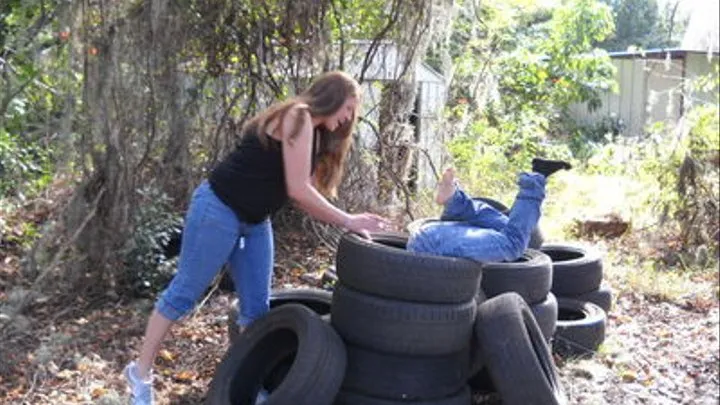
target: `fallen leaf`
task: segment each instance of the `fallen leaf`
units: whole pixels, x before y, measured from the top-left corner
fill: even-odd
[[[183,370],[173,375],[173,378],[179,381],[189,381],[194,379],[195,375],[195,373],[187,370]]]
[[[107,392],[107,390],[105,388],[101,387],[96,387],[91,391],[91,395],[92,399],[96,399],[100,397],[105,395]]]
[[[672,331],[671,331],[667,329],[662,329],[658,331],[654,334],[659,338],[665,338],[672,337],[673,335]]]
[[[70,370],[66,369],[64,369],[62,370],[56,374],[57,377],[63,379],[69,379],[73,377],[74,376],[74,372]]]
[[[624,382],[635,382],[637,379],[637,375],[634,371],[630,370],[626,370],[621,373],[621,377]]]
[[[174,361],[174,356],[172,353],[165,349],[164,349],[159,352],[159,356],[163,359],[170,362]]]

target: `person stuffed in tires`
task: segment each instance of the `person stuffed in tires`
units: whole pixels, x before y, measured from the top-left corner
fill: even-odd
[[[454,169],[450,168],[445,171],[437,187],[436,202],[444,207],[440,221],[427,223],[412,231],[407,246],[409,251],[440,255],[466,258],[482,262],[513,261],[519,258],[527,248],[532,230],[536,227],[540,217],[540,208],[545,196],[545,186],[548,177],[559,170],[572,168],[570,164],[564,161],[537,159],[532,160],[532,171],[520,174],[518,180],[519,190],[515,202],[507,215],[484,202],[471,199],[460,187],[455,177]]]
[[[353,232],[364,234],[383,230],[389,221],[373,213],[350,214],[333,206],[326,198],[334,197],[342,176],[342,169],[350,146],[360,103],[361,91],[358,83],[350,76],[342,72],[328,72],[316,79],[306,91],[284,102],[278,102],[254,117],[243,127],[239,143],[194,191],[185,222],[177,274],[160,296],[149,319],[139,357],[126,366],[124,373],[132,393],[133,404],[153,404],[151,369],[162,342],[172,324],[190,311],[224,264],[228,262],[240,305],[238,324],[241,330],[268,312],[273,260],[273,239],[270,217],[290,200],[312,217],[327,223],[342,226]]]

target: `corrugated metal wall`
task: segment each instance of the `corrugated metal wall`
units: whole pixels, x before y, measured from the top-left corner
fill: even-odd
[[[571,106],[572,117],[581,125],[592,125],[597,124],[606,119],[619,120],[625,129],[625,133],[629,135],[641,134],[646,126],[654,122],[669,120],[673,121],[678,118],[682,107],[681,95],[683,59],[644,59],[622,58],[613,60],[616,70],[616,79],[618,83],[619,93],[607,93],[601,97],[602,105],[598,110],[590,112],[585,104]]]
[[[686,77],[691,78],[695,78],[708,75],[716,71],[718,63],[718,57],[716,54],[713,58],[712,63],[708,63],[708,54],[693,53],[695,54],[688,54],[686,66]],[[718,104],[720,101],[720,93],[711,90],[707,91],[702,91],[702,89],[693,89],[685,101],[685,107],[687,108],[699,103],[713,103]]]
[[[440,130],[445,101],[446,92],[444,83],[420,81],[418,97],[420,97],[419,126],[419,133],[418,146],[427,151],[427,154],[421,152],[417,154],[418,177],[417,182],[419,188],[430,188],[435,186],[436,180],[430,161],[431,160],[437,171],[441,170],[444,158],[445,142],[450,138]]]
[[[417,184],[419,188],[435,187],[436,181],[435,174],[432,169],[432,165],[435,165],[437,170],[441,170],[445,155],[445,141],[449,138],[439,129],[442,122],[446,93],[446,87],[443,79],[421,63],[417,68],[415,76],[417,85],[417,107],[416,134],[417,146],[428,153],[417,151],[416,156]],[[382,87],[387,84],[387,80],[376,80],[374,78],[363,83],[363,114],[365,119],[377,125],[382,94]],[[358,123],[359,142],[357,146],[369,151],[374,150],[377,145],[377,136],[371,127],[365,121]],[[388,67],[383,72],[393,70]]]
[[[602,105],[598,110],[590,112],[586,105],[577,104],[571,107],[571,115],[579,124],[588,125],[597,124],[607,119],[618,120],[622,123],[626,135],[640,135],[652,124],[662,122],[671,125],[677,121],[693,99],[717,100],[717,94],[690,92],[688,88],[688,81],[712,71],[712,64],[719,63],[716,55],[710,63],[707,56],[693,53],[674,55],[668,53],[665,58],[614,58],[613,62],[617,70],[616,77],[619,89],[619,94],[609,93],[602,96]],[[689,97],[683,97],[684,92]]]

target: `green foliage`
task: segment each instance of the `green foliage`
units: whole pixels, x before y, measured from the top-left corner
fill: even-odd
[[[681,228],[681,239],[687,246],[699,246],[712,243],[713,254],[717,254],[718,250],[717,242],[720,235],[720,216],[718,212],[720,208],[720,155],[719,144],[720,124],[719,119],[720,109],[716,106],[701,106],[690,113],[688,119],[691,126],[688,136],[683,139],[677,154],[683,153],[682,160],[677,167],[677,178],[674,186],[679,198],[678,203],[675,207],[670,206],[670,212],[679,223]]]
[[[26,142],[11,135],[0,126],[0,195],[4,196],[15,195],[22,197],[24,192],[33,190],[46,184],[51,174],[51,169],[48,151],[39,144]]]
[[[496,27],[497,42],[502,43],[501,50],[493,50],[492,60],[488,62],[488,73],[496,77],[499,95],[479,111],[473,103],[461,103],[451,108],[450,117],[457,122],[467,120],[473,123],[461,129],[449,146],[450,150],[463,177],[482,180],[483,187],[495,188],[499,191],[514,190],[515,175],[519,171],[528,169],[531,158],[538,155],[567,159],[571,158],[570,150],[565,144],[579,137],[573,126],[566,118],[569,105],[585,101],[597,107],[602,93],[616,88],[613,65],[605,52],[594,48],[593,44],[607,37],[614,30],[609,7],[592,0],[576,0],[559,7],[549,14],[544,10],[533,10],[524,15],[518,8],[513,14],[500,4],[490,3],[487,15],[503,22],[486,21],[488,27]],[[521,31],[522,42],[502,39]],[[532,28],[516,25],[528,21],[536,22]],[[469,62],[464,53],[458,58],[463,65]],[[475,69],[482,67],[476,62]]]
[[[181,232],[183,222],[182,217],[172,211],[170,198],[153,187],[149,186],[137,191],[139,202],[132,221],[136,224],[133,235],[124,248],[124,256],[127,269],[126,282],[131,291],[139,295],[151,295],[159,291],[168,283],[175,271],[178,257],[169,257],[166,253],[170,244]]]
[[[22,197],[25,193],[35,191],[47,183],[53,169],[54,158],[50,140],[58,136],[58,124],[65,105],[63,90],[68,86],[77,88],[78,84],[63,76],[61,67],[67,64],[68,51],[60,39],[54,37],[53,32],[56,2],[26,1],[9,1],[0,6],[0,69],[3,73],[0,77],[0,193],[4,196],[17,195]]]
[[[39,236],[39,230],[36,224],[29,222],[23,222],[11,225],[0,218],[0,244],[5,244],[8,246],[13,246],[23,250],[30,249],[31,245]]]
[[[688,128],[680,138],[676,129],[657,125],[647,138],[620,139],[598,148],[598,152],[588,162],[588,173],[600,173],[606,176],[619,175],[633,179],[640,184],[644,204],[636,209],[641,209],[649,215],[645,223],[635,225],[662,229],[661,233],[677,240],[673,248],[677,259],[688,267],[692,265],[706,266],[713,260],[717,260],[720,231],[720,155],[718,134],[720,134],[719,109],[717,104],[698,106],[688,113],[680,129]]]
[[[600,93],[616,88],[614,77],[615,69],[606,53],[593,47],[594,43],[607,37],[613,29],[609,8],[593,0],[577,0],[557,9],[552,18],[545,27],[546,35],[541,35],[528,47],[520,48],[500,59],[498,71],[502,73],[499,84],[505,111],[510,113],[531,109],[551,119],[550,124],[556,124],[570,104],[588,102],[591,108],[599,106]]]
[[[616,117],[612,116],[606,116],[589,125],[583,125],[573,128],[569,124],[570,130],[573,134],[569,139],[567,144],[572,153],[575,158],[581,161],[586,161],[601,149],[605,145],[609,143],[618,141],[620,136],[626,128],[623,122]]]
[[[332,17],[328,19],[331,29],[332,37],[336,39],[340,38],[365,40],[372,39],[378,32],[379,28],[387,23],[388,11],[388,2],[384,0],[346,0],[338,2],[331,2],[331,11]]]
[[[652,48],[664,48],[676,46],[679,42],[678,37],[683,31],[687,21],[682,21],[678,18],[676,6],[679,1],[667,1],[663,10],[661,10],[656,0],[602,0],[612,7],[616,31],[614,35],[599,43],[598,46],[609,51],[624,51],[631,47],[635,47],[647,49]]]
[[[520,122],[504,121],[501,126],[491,124],[485,119],[476,120],[465,133],[454,138],[448,145],[449,152],[453,157],[453,163],[463,181],[463,186],[474,195],[482,195],[500,199],[504,201],[512,201],[517,190],[516,181],[518,172],[529,170],[531,159],[538,155],[561,159],[570,159],[569,150],[563,145],[546,142],[538,138],[535,130],[538,125],[534,120],[538,116],[528,113]]]

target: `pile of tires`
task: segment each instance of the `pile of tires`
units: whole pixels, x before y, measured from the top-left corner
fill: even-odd
[[[510,292],[516,292],[529,307],[548,345],[558,354],[568,357],[578,357],[592,355],[604,340],[606,319],[612,300],[612,293],[608,286],[602,283],[602,259],[595,249],[572,244],[546,243],[540,227],[532,230],[528,248],[520,259],[513,262],[486,263],[483,267],[483,275],[478,297],[478,302]],[[496,387],[483,364],[478,350],[473,350],[474,356],[469,384],[474,391],[496,392]],[[510,210],[499,201],[485,197],[475,197],[474,200],[482,201],[507,214]],[[438,219],[424,218],[413,222],[407,227],[410,232],[428,222]]]
[[[513,292],[518,294],[525,300],[536,320],[548,345],[550,345],[555,332],[558,313],[558,303],[551,289],[553,281],[553,265],[550,257],[538,250],[544,243],[544,237],[539,227],[532,230],[528,248],[521,257],[512,262],[492,262],[483,264],[483,276],[477,299],[479,303],[488,298],[492,298],[504,293]],[[500,211],[506,213],[510,210],[499,201],[485,197],[475,197],[474,200],[485,202]],[[411,232],[426,223],[438,220],[431,218],[425,218],[414,221],[406,227]]]
[[[540,250],[551,259],[553,268],[552,293],[557,297],[558,317],[553,340],[553,347],[561,356],[584,357],[594,354],[605,339],[606,318],[612,304],[612,291],[603,281],[603,263],[599,252],[593,248],[569,243],[549,243],[541,245]]]
[[[371,241],[350,233],[342,237],[338,248],[336,267],[339,282],[335,287],[331,309],[331,323],[346,344],[348,362],[344,380],[336,401],[336,405],[383,405],[411,403],[426,404],[468,405],[471,400],[470,391],[466,384],[470,365],[470,346],[477,309],[476,295],[482,272],[480,264],[467,260],[416,254],[406,251],[407,237],[403,235],[375,235]]]
[[[549,257],[550,271],[536,270],[533,278],[516,271],[512,274],[505,274],[504,269],[518,267],[518,263],[489,263],[484,266],[483,291],[489,297],[495,295],[498,288],[495,284],[499,284],[501,291],[516,291],[526,300],[549,343],[558,354],[570,357],[586,357],[595,353],[604,340],[607,315],[611,307],[612,293],[609,287],[603,283],[603,264],[599,252],[591,247],[570,243],[545,243],[544,236],[540,228],[536,227],[531,233],[529,248],[524,256],[533,256],[545,266]],[[509,208],[495,199],[484,197],[477,197],[473,199],[487,203],[507,215]],[[499,281],[493,280],[493,274],[497,274],[503,279]],[[538,252],[548,258],[537,259]],[[543,300],[543,292],[547,292]]]
[[[231,330],[234,342],[218,368],[208,395],[209,404],[256,404],[258,392],[267,391],[266,405],[309,403],[334,405],[471,405],[473,374],[482,374],[506,404],[561,404],[565,401],[546,338],[523,294],[532,297],[549,294],[534,288],[519,288],[520,293],[510,291],[512,285],[491,273],[487,298],[480,287],[486,282],[483,266],[470,260],[413,253],[406,251],[407,234],[376,234],[369,241],[352,233],[341,237],[336,263],[338,280],[333,293],[315,289],[277,290],[270,295],[271,312],[241,334]],[[534,250],[518,261],[518,272],[549,272],[549,259],[537,264],[543,254]],[[318,368],[308,373],[308,364]],[[237,311],[233,309],[232,320],[237,319]],[[291,315],[297,318],[293,324],[288,320]],[[551,280],[549,273],[540,278]]]

